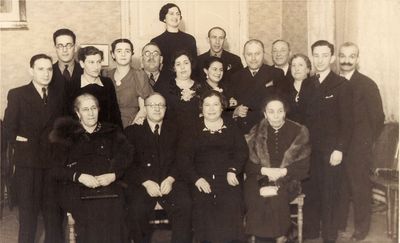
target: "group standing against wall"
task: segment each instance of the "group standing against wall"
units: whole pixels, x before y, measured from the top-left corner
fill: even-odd
[[[161,205],[166,212],[172,228],[172,242],[192,242],[193,237],[199,242],[244,242],[252,234],[257,242],[286,242],[290,229],[290,202],[302,189],[306,195],[304,213],[304,238],[322,237],[325,243],[336,242],[339,232],[345,231],[350,197],[353,202],[355,230],[352,239],[357,241],[365,239],[369,231],[371,215],[371,188],[368,177],[372,146],[379,133],[384,121],[381,97],[374,81],[357,71],[359,52],[357,45],[348,41],[339,47],[340,76],[330,69],[335,59],[334,45],[322,39],[311,45],[312,58],[300,53],[292,55],[289,42],[277,39],[271,46],[273,67],[264,63],[265,46],[261,40],[252,39],[246,42],[242,50],[247,67],[242,66],[240,58],[224,49],[227,33],[220,27],[212,27],[208,33],[210,50],[198,57],[195,38],[179,29],[183,14],[177,5],[169,3],[160,8],[159,19],[166,25],[166,31],[144,46],[141,51],[143,68],[135,71],[131,66],[134,45],[129,39],[116,39],[111,45],[111,54],[117,68],[101,71],[101,62],[105,53],[92,46],[80,48],[75,60],[76,34],[67,28],[54,31],[53,39],[58,61],[53,64],[52,59],[46,54],[34,55],[29,62],[32,80],[29,84],[10,90],[4,117],[5,141],[14,147],[16,193],[19,212],[19,243],[34,242],[39,211],[43,213],[46,243],[64,242],[63,221],[67,211],[74,215],[78,242],[150,242],[152,231],[149,221],[155,205]],[[311,75],[311,58],[315,73]]]

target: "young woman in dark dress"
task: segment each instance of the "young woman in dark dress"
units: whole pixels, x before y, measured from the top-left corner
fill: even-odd
[[[296,54],[292,56],[289,62],[292,76],[293,76],[293,80],[290,81],[288,89],[288,98],[290,109],[287,115],[288,118],[299,123],[304,124],[304,112],[301,107],[300,95],[304,86],[305,88],[309,82],[312,82],[309,78],[311,69],[311,63],[309,59],[306,55],[300,54]]]
[[[181,50],[186,50],[193,58],[197,57],[197,51],[196,42],[195,38],[191,35],[186,33],[179,30],[179,26],[181,22],[182,18],[181,11],[179,7],[175,4],[171,3],[167,3],[160,9],[159,14],[159,20],[165,24],[166,31],[151,40],[151,42],[155,42],[159,47],[163,56],[163,68],[172,70],[174,65],[174,61],[172,57],[175,52]]]
[[[165,97],[167,105],[166,118],[176,120],[180,128],[181,127],[190,126],[194,121],[198,119],[200,114],[199,109],[199,90],[200,86],[199,83],[192,79],[191,76],[193,68],[192,64],[193,60],[190,54],[183,50],[176,52],[173,56],[175,77],[167,82],[160,83],[159,92]]]
[[[75,220],[75,228],[78,243],[91,243],[128,242],[127,233],[125,223],[124,202],[122,194],[122,189],[118,184],[118,180],[129,165],[133,157],[133,149],[116,125],[108,123],[98,122],[98,113],[100,109],[97,99],[92,94],[82,94],[77,97],[74,102],[75,111],[79,121],[69,118],[62,118],[56,121],[55,126],[50,135],[50,140],[53,144],[54,151],[53,159],[60,164],[53,172],[56,180],[60,181],[59,196],[61,204],[65,211],[70,212]]]
[[[211,90],[204,93],[201,99],[201,104],[203,117],[198,119],[183,135],[178,150],[178,162],[183,174],[192,185],[193,207],[193,223],[195,239],[199,242],[206,242],[221,243],[238,241],[243,240],[243,213],[242,188],[236,175],[241,172],[248,155],[248,151],[246,143],[242,134],[234,122],[221,117],[222,112],[227,103],[218,91]]]
[[[72,116],[74,113],[72,104],[76,97],[82,94],[87,93],[91,94],[98,99],[101,109],[99,112],[99,121],[104,122],[109,122],[117,125],[122,128],[122,124],[121,115],[113,82],[111,79],[100,76],[101,68],[101,63],[104,55],[102,51],[93,46],[88,46],[83,48],[79,49],[78,55],[79,63],[83,69],[83,73],[80,79],[71,84],[71,96],[72,100],[69,101],[70,108]]]
[[[244,194],[246,205],[246,232],[247,234],[256,236],[256,242],[270,242],[271,239],[276,239],[276,243],[281,243],[286,242],[286,236],[290,227],[290,211],[289,204],[299,192],[300,188],[300,181],[308,175],[309,161],[311,150],[309,143],[309,135],[306,127],[285,118],[287,106],[285,104],[284,99],[277,97],[270,97],[263,105],[263,111],[265,118],[251,129],[251,131],[246,136],[249,149],[249,158],[245,170],[247,178],[244,184]]]

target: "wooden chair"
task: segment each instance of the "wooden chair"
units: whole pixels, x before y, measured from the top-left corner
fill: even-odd
[[[398,205],[399,201],[398,196],[398,186],[399,182],[398,178],[399,174],[398,167],[399,139],[398,141],[399,131],[399,123],[386,123],[378,139],[375,144],[373,151],[373,164],[370,178],[374,188],[382,190],[384,194],[385,200],[383,209],[386,211],[387,221],[387,233],[389,237],[396,239],[398,238],[398,212],[399,208]]]
[[[169,221],[166,216],[166,212],[165,211],[159,203],[157,201],[157,203],[154,209],[154,213],[152,217],[152,218],[149,223],[156,226],[159,225],[169,225]]]
[[[75,223],[75,220],[73,218],[71,213],[67,213],[67,227],[68,239],[68,243],[76,243],[76,235],[74,227]]]

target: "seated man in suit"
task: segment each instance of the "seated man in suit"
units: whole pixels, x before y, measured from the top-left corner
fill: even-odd
[[[129,141],[134,145],[135,153],[133,162],[125,177],[125,181],[128,185],[127,191],[128,207],[128,224],[132,240],[137,243],[150,242],[152,230],[149,221],[157,203],[161,205],[166,211],[172,227],[172,242],[192,242],[191,233],[191,200],[188,186],[181,177],[178,171],[175,159],[176,148],[177,144],[177,126],[164,118],[166,107],[166,102],[163,96],[158,93],[154,93],[145,99],[145,105],[147,116],[142,125],[135,124],[130,126],[125,129],[125,133]]]
[[[144,74],[138,76],[143,76],[149,82],[152,87],[154,91],[158,92],[160,86],[163,82],[167,82],[171,79],[173,75],[171,71],[167,69],[162,67],[163,61],[163,57],[160,49],[158,45],[154,42],[150,42],[145,45],[142,49],[142,61]],[[138,72],[142,72],[141,70]]]
[[[51,168],[55,166],[54,161],[50,161],[50,144],[47,138],[56,118],[63,115],[64,97],[64,87],[60,82],[51,81],[53,72],[51,56],[43,54],[33,55],[30,61],[30,72],[32,76],[32,80],[29,84],[10,90],[7,97],[8,101],[4,117],[4,129],[5,141],[13,145],[14,151],[16,193],[19,212],[19,234],[18,239],[19,243],[34,242],[35,238],[39,211],[42,211],[45,228],[45,243],[53,243],[62,242],[62,223],[61,210],[57,203],[55,192],[57,191],[56,184],[51,178],[50,173]]]
[[[216,56],[222,59],[224,63],[224,75],[223,82],[229,82],[230,75],[239,70],[243,68],[243,66],[240,57],[234,54],[229,52],[224,49],[224,45],[226,38],[226,33],[224,29],[220,27],[214,27],[209,30],[208,35],[208,41],[210,46],[210,50],[198,56],[197,61],[196,74],[201,82],[206,80],[205,74],[203,70],[206,60],[211,56]]]
[[[283,72],[282,70],[263,63],[264,57],[264,44],[259,40],[253,39],[246,42],[244,46],[244,55],[247,65],[247,67],[240,70],[233,75],[232,75],[228,91],[229,91],[228,95],[230,106],[232,107],[236,106],[233,113],[233,117],[237,122],[243,133],[248,133],[253,126],[260,121],[263,117],[261,110],[263,100],[272,95],[277,93],[283,81]]]

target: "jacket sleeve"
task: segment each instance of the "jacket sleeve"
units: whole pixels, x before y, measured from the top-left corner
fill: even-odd
[[[19,100],[15,91],[16,90],[10,90],[7,96],[7,106],[5,110],[4,119],[4,137],[5,137],[3,141],[7,142],[14,143],[17,135],[18,129],[19,120],[20,108]]]
[[[181,136],[181,137],[178,143],[178,149],[177,156],[178,168],[180,172],[180,174],[189,182],[194,183],[201,177],[197,174],[194,163],[195,155],[195,136],[192,136],[194,135],[187,132]]]
[[[113,156],[112,160],[113,164],[113,168],[116,174],[117,179],[121,178],[132,162],[133,157],[134,153],[134,149],[133,145],[130,144],[125,136],[121,132],[117,130],[115,133],[114,137],[113,146]]]
[[[366,92],[365,96],[363,97],[367,97],[366,102],[368,114],[369,121],[371,122],[371,128],[373,129],[372,134],[374,135],[373,139],[375,140],[379,135],[384,123],[385,116],[384,114],[381,96],[378,88],[376,84],[371,80],[372,83],[368,87],[365,92]]]
[[[336,142],[335,150],[341,151],[342,152],[346,152],[351,138],[353,123],[353,113],[351,108],[352,106],[352,91],[349,85],[348,81],[344,81],[339,90],[338,96],[339,127],[338,134]]]
[[[236,173],[237,174],[242,172],[245,163],[248,157],[249,151],[248,152],[248,147],[244,137],[242,133],[236,125],[236,124],[232,123],[231,125],[233,134],[234,141],[234,145],[233,158],[231,161],[231,165],[226,169],[234,168]]]

